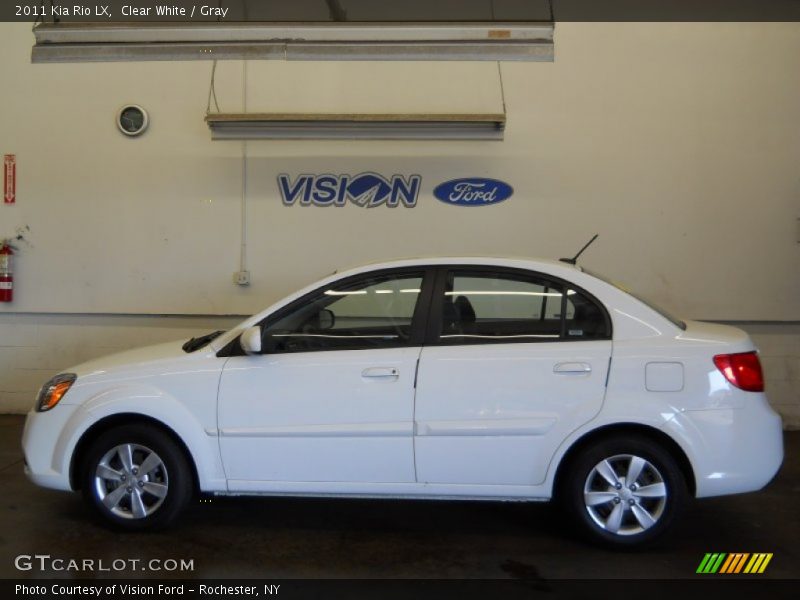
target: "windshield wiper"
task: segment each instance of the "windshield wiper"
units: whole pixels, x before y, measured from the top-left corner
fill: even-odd
[[[201,336],[192,338],[183,344],[182,348],[185,352],[190,353],[204,346],[208,343],[222,334],[225,330],[220,330]]]

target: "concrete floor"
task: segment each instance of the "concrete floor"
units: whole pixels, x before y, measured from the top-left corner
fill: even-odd
[[[65,574],[16,571],[13,558],[21,554],[47,554],[59,558],[128,559],[194,559],[193,573],[174,573],[172,577],[234,578],[546,578],[692,578],[705,552],[774,552],[765,576],[772,578],[800,578],[800,432],[786,432],[786,460],[776,480],[761,493],[697,501],[690,508],[672,537],[657,549],[623,554],[598,549],[572,537],[553,508],[545,504],[529,504],[245,498],[216,498],[208,502],[197,501],[173,529],[161,533],[120,534],[97,523],[78,495],[37,488],[24,477],[19,446],[23,417],[0,415],[0,480],[5,493],[0,504],[0,578],[59,576]],[[115,576],[162,577],[168,574],[122,571]]]

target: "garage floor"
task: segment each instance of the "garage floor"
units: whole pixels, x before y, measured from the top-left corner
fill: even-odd
[[[775,554],[765,574],[772,578],[800,578],[800,432],[786,433],[786,461],[776,480],[762,493],[694,502],[673,537],[657,549],[621,555],[589,546],[571,536],[561,522],[557,511],[545,504],[522,504],[247,498],[217,498],[204,502],[198,500],[176,527],[166,532],[151,534],[119,534],[96,523],[78,495],[41,489],[28,482],[23,473],[20,440],[24,418],[16,416],[0,416],[0,484],[5,491],[0,506],[0,578],[43,577],[36,572],[18,572],[13,559],[20,554],[47,554],[59,558],[130,559],[194,559],[193,573],[174,573],[173,577],[332,578],[654,578],[667,579],[692,577],[705,552],[771,552]],[[136,577],[164,577],[167,573],[136,573]],[[65,576],[50,572],[43,576]]]

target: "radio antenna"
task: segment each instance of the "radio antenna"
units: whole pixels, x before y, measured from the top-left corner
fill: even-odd
[[[572,265],[576,265],[577,260],[581,255],[599,236],[599,234],[595,234],[579,251],[573,258],[561,258],[560,261]]]

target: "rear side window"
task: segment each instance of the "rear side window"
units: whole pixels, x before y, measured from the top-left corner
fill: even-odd
[[[589,298],[582,292],[567,288],[566,297],[566,305],[564,331],[564,338],[569,339],[610,339],[610,329],[604,312],[594,300]]]
[[[584,268],[582,270],[586,273],[604,282],[633,297],[644,304],[649,308],[657,313],[677,327],[685,331],[687,326],[685,322],[677,318],[668,311],[649,300],[627,289],[623,286],[599,274]]]
[[[609,337],[609,329],[604,311],[591,299],[582,293],[563,284],[533,275],[466,271],[452,271],[447,275],[442,303],[440,342],[461,344],[474,343],[542,342],[569,339],[604,339]]]

